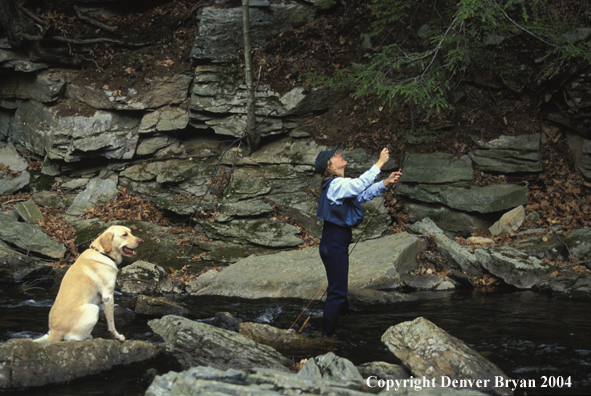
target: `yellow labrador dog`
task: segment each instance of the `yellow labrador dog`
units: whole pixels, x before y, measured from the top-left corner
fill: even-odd
[[[92,338],[91,332],[98,320],[100,302],[102,302],[109,330],[118,341],[124,341],[125,337],[116,331],[114,323],[114,299],[113,295],[118,271],[117,265],[121,263],[123,256],[133,257],[137,254],[136,250],[143,241],[132,234],[129,228],[121,226],[111,226],[92,243],[89,249],[83,252],[72,266],[67,271],[62,281],[54,304],[51,309],[49,316],[49,333],[34,341],[39,342],[45,341],[80,340]]]

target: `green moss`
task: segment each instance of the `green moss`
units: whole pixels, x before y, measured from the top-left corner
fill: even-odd
[[[31,192],[46,191],[51,190],[51,186],[55,183],[55,177],[47,175],[41,173],[41,170],[29,170],[31,178],[28,187]]]

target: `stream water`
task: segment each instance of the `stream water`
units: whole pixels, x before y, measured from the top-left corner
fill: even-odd
[[[475,290],[444,294],[442,298],[374,307],[361,307],[358,313],[341,319],[337,335],[343,343],[337,354],[357,364],[373,361],[400,362],[380,341],[381,335],[391,326],[423,316],[452,335],[466,342],[498,366],[511,378],[528,380],[530,387],[517,389],[515,394],[535,395],[540,394],[587,395],[591,390],[591,303],[561,300],[530,292],[486,293]],[[142,381],[142,376],[149,367],[156,367],[160,373],[180,369],[170,360],[163,359],[159,361],[114,368],[108,372],[59,385],[47,386],[38,389],[6,392],[0,391],[0,395],[41,395],[45,396],[94,395],[143,395],[148,385]],[[19,293],[18,285],[0,284],[0,343],[12,338],[38,337],[47,331],[47,316],[57,290],[46,287],[32,290],[27,294]],[[191,308],[206,322],[211,322],[215,312],[226,311],[244,321],[253,321],[287,329],[306,306],[308,301],[271,299],[253,300],[210,298],[191,298]],[[161,338],[153,333],[147,324],[148,318],[139,316],[131,321],[117,324],[118,331],[129,339],[138,339],[162,343]],[[312,316],[304,333],[310,335],[320,330],[322,303],[313,303],[303,317]],[[94,337],[110,338],[105,324],[98,323],[93,333]],[[116,295],[116,302],[125,307],[129,297]],[[292,356],[295,361],[308,356]]]

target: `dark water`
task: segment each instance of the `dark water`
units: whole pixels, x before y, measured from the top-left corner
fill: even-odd
[[[342,318],[337,334],[343,345],[336,353],[358,364],[373,361],[400,362],[380,341],[381,335],[391,326],[423,316],[452,335],[466,342],[498,366],[511,378],[527,380],[532,387],[516,389],[515,394],[536,395],[541,394],[585,395],[591,392],[591,303],[561,300],[529,292],[495,293],[470,292],[457,292],[440,299],[403,303],[378,307],[360,307],[360,313]],[[161,373],[178,369],[173,362],[161,360],[124,367],[117,367],[108,372],[60,385],[47,386],[40,389],[11,392],[0,391],[0,395],[41,395],[45,396],[92,395],[142,395],[147,387],[142,381],[142,376],[148,368],[154,367]],[[18,286],[0,284],[0,342],[13,338],[39,337],[47,331],[47,316],[57,290],[46,286],[44,290],[32,290],[29,296],[18,292]],[[227,311],[244,321],[264,322],[287,330],[306,305],[308,301],[269,299],[251,301],[209,298],[191,298],[191,306],[205,322],[210,322],[216,311]],[[138,317],[133,321],[117,324],[118,331],[129,339],[138,339],[156,342],[163,342],[147,325],[149,318]],[[322,303],[313,303],[299,322],[312,316],[303,334],[313,336],[320,330]],[[94,337],[111,338],[104,323],[98,323],[93,333]],[[122,306],[126,305],[128,297],[116,296],[116,301]],[[295,361],[310,356],[289,356]],[[566,381],[561,389],[557,386]]]

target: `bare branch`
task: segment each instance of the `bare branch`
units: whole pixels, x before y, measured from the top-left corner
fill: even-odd
[[[89,17],[83,15],[79,9],[79,7],[75,5],[74,8],[78,17],[79,18],[84,21],[90,24],[98,27],[103,30],[110,31],[108,32],[113,32],[119,28],[116,26],[110,26],[97,21]]]
[[[150,45],[153,43],[135,43],[125,42],[118,40],[106,38],[82,39],[69,39],[64,37],[58,36],[46,37],[27,34],[23,34],[24,38],[30,41],[35,41],[50,40],[79,45],[93,44],[107,42],[117,44],[124,46],[133,47],[140,47]]]

